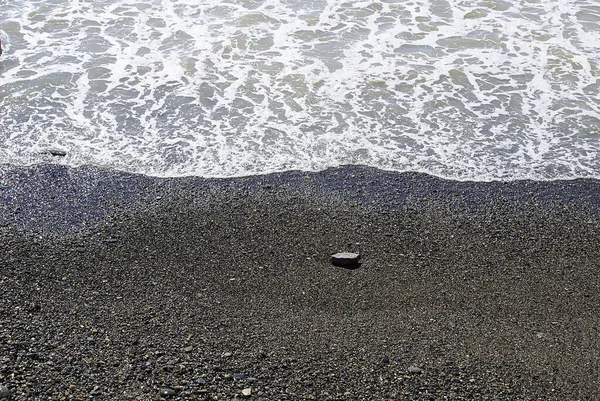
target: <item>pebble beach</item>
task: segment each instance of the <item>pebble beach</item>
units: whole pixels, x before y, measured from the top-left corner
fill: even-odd
[[[596,180],[484,182],[449,181],[422,174],[389,172],[367,167],[347,166],[314,173],[296,171],[230,179],[157,178],[89,167],[38,166],[0,168],[0,399],[22,400],[596,400],[600,398],[599,284],[600,250],[600,183]],[[341,252],[360,254],[360,264],[351,268],[331,264],[331,255]]]

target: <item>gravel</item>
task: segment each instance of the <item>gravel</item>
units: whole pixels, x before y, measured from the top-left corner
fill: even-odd
[[[0,169],[0,389],[10,389],[10,399],[158,400],[166,387],[176,393],[169,399],[231,399],[249,394],[248,399],[383,400],[600,400],[600,349],[597,330],[600,325],[598,279],[600,255],[600,184],[595,181],[477,183],[445,181],[414,173],[400,174],[350,166],[319,173],[295,172],[225,180],[192,178],[158,179],[90,168],[72,169],[56,166]],[[338,249],[362,255],[360,269],[332,269],[330,258]]]

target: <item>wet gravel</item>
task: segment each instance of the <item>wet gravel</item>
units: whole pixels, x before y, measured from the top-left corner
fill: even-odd
[[[485,183],[457,183],[411,173],[389,173],[368,168],[348,167],[317,173],[296,172],[225,180],[208,180],[195,178],[157,179],[97,169],[41,166],[27,169],[3,168],[0,172],[0,395],[15,400],[156,400],[160,399],[213,400],[249,399],[282,400],[593,400],[600,399],[599,285],[600,249],[599,185],[597,181]],[[353,270],[331,265],[331,255],[339,252],[360,253],[361,265]]]

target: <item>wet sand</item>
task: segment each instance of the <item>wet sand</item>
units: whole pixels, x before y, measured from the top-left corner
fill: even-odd
[[[154,400],[167,387],[175,391],[171,399],[360,400],[595,400],[600,398],[600,240],[600,183],[594,180],[494,183],[451,182],[416,173],[392,173],[364,167],[346,167],[318,173],[293,172],[235,179],[158,179],[92,168],[72,169],[54,166],[0,170],[0,386],[7,386],[13,400],[42,399]],[[331,266],[330,255],[342,250],[360,252],[363,264],[355,270]]]

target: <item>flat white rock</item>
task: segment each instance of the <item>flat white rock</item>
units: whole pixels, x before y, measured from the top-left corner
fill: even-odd
[[[331,255],[331,261],[333,265],[340,266],[348,266],[357,265],[360,259],[360,255],[356,253],[342,252]]]

